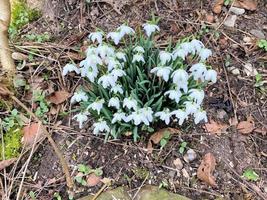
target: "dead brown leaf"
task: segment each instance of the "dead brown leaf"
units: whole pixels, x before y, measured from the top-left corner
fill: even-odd
[[[256,128],[254,131],[254,132],[259,133],[265,136],[267,133],[267,127],[263,127],[259,128]]]
[[[180,131],[180,130],[173,128],[163,128],[165,129],[161,129],[153,134],[151,136],[149,139],[148,143],[147,148],[148,153],[152,153],[153,149],[153,143],[156,144],[158,144],[163,137],[165,132],[169,132],[170,134],[179,133]]]
[[[210,120],[210,123],[207,123],[204,125],[206,130],[210,133],[213,134],[220,134],[226,131],[226,130],[228,126],[229,125],[219,123],[214,121],[215,120]]]
[[[30,146],[34,144],[35,138],[36,137],[37,137],[36,140],[37,141],[40,139],[43,134],[42,127],[41,129],[41,124],[37,123],[32,123],[26,126],[22,129],[23,135],[22,140],[22,144],[24,144],[26,146]]]
[[[208,184],[209,185],[213,187],[216,186],[215,178],[212,174],[215,169],[216,161],[214,155],[212,153],[208,153],[206,154],[205,154],[197,171],[197,177],[201,180]]]
[[[216,0],[216,1],[212,9],[214,13],[218,14],[221,13],[223,4],[224,4],[224,0]]]
[[[66,91],[62,90],[63,91],[58,91],[54,92],[45,99],[49,102],[57,105],[62,103],[68,99],[70,95],[71,94]]]
[[[101,178],[102,177],[95,175],[97,174],[92,173],[88,175],[87,180],[87,185],[90,187],[96,186],[99,182],[100,184]]]
[[[246,9],[247,10],[253,11],[257,9],[257,1],[255,0],[237,0],[235,1],[233,6]]]
[[[0,170],[1,170],[9,166],[14,163],[17,159],[15,158],[10,158],[12,159],[4,160],[0,161]]]
[[[248,117],[246,121],[242,121],[237,124],[237,128],[238,132],[244,134],[248,134],[252,132],[254,130],[255,126],[254,120],[251,116],[249,117]]]

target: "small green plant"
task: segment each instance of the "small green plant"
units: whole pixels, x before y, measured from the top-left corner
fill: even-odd
[[[257,44],[259,48],[261,48],[265,50],[266,52],[267,50],[267,40],[263,39],[259,40]]]
[[[45,33],[41,34],[29,34],[25,35],[25,38],[31,41],[37,42],[40,43],[46,42],[50,40],[51,38],[51,37],[49,33]]]
[[[232,0],[224,0],[224,5],[227,6],[231,4],[232,2]]]
[[[32,190],[31,192],[30,190],[29,195],[31,199],[32,200],[36,200],[36,197],[34,192]]]
[[[18,109],[13,109],[8,117],[5,117],[3,121],[3,127],[6,131],[10,131],[12,129],[18,128],[23,126],[23,123],[21,119],[17,110]]]
[[[74,177],[76,178],[74,178],[76,182],[80,183],[81,185],[86,186],[87,184],[86,179],[85,181],[85,177],[89,174],[93,173],[97,176],[101,176],[103,173],[102,169],[100,168],[92,169],[85,165],[81,164],[79,164],[78,167],[78,172],[80,172],[79,174]]]
[[[62,198],[58,192],[55,192],[57,193],[53,193],[55,194],[53,195],[56,200],[62,200]]]
[[[182,154],[184,153],[187,146],[187,142],[182,142],[180,145],[179,149],[179,153]]]
[[[162,180],[159,186],[159,189],[164,188],[166,188],[166,190],[169,186],[168,182],[165,178],[164,180]]]
[[[37,90],[33,92],[33,101],[38,104],[38,106],[35,112],[36,116],[42,118],[44,118],[46,113],[49,111],[49,106],[47,101],[46,101],[44,92],[39,90]]]
[[[250,181],[257,181],[259,178],[259,176],[254,170],[250,169],[246,169],[243,174],[242,177],[243,177]]]
[[[171,137],[171,135],[169,131],[165,131],[163,136],[161,140],[160,139],[160,144],[162,150],[166,145],[170,139]]]

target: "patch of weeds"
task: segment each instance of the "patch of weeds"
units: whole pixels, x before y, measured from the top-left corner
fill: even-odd
[[[180,145],[179,149],[179,153],[182,154],[184,153],[187,146],[187,142],[182,142]]]
[[[46,42],[50,41],[51,37],[49,33],[46,32],[42,34],[29,34],[25,35],[25,38],[31,41],[37,42],[40,43]]]
[[[33,99],[35,103],[38,103],[38,106],[35,112],[36,116],[41,118],[45,118],[45,114],[49,111],[49,107],[48,103],[45,98],[45,95],[43,91],[38,90],[33,92]]]
[[[30,9],[27,5],[24,0],[17,0],[13,2],[11,14],[11,21],[8,32],[9,32],[10,37],[13,38],[18,34],[20,29],[25,25],[35,20],[40,16],[40,12],[36,10],[32,9]]]
[[[169,185],[167,180],[165,179],[163,180],[162,180],[159,186],[159,189],[164,188],[168,189]]]
[[[5,117],[3,121],[3,127],[7,132],[13,130],[11,129],[16,129],[18,127],[22,127],[23,125],[23,123],[19,116],[19,114],[17,110],[15,109],[13,109],[8,117]]]
[[[79,164],[78,167],[78,173],[79,171],[78,175],[76,175],[74,179],[75,179],[75,181],[84,186],[88,185],[87,184],[86,180],[85,179],[86,176],[92,173],[93,173],[97,176],[101,176],[103,173],[102,169],[100,168],[93,169],[85,165],[81,164]]]
[[[165,131],[163,136],[161,140],[160,139],[160,144],[162,150],[166,145],[170,139],[171,137],[171,135],[169,131]]]
[[[262,39],[260,40],[259,40],[257,44],[259,48],[264,49],[266,52],[267,50],[267,40],[263,39]]]
[[[53,195],[56,200],[62,200],[62,198],[58,192],[55,192],[57,193],[53,193],[55,194]]]
[[[149,171],[145,168],[141,167],[137,167],[133,169],[132,170],[132,171],[136,177],[143,180],[147,178],[149,175]]]
[[[259,178],[259,176],[254,170],[250,169],[246,169],[243,174],[242,177],[243,177],[250,181],[257,181]]]
[[[210,27],[205,25],[206,24],[203,24],[198,34],[201,36],[205,35],[205,34],[210,32]]]
[[[256,83],[254,85],[256,88],[260,90],[260,92],[264,93],[265,91],[265,89],[263,85],[264,85],[264,83],[263,79],[262,74],[259,73],[255,75],[255,81]]]
[[[31,192],[30,190],[29,195],[31,199],[32,200],[36,200],[36,197],[34,192],[32,190]]]

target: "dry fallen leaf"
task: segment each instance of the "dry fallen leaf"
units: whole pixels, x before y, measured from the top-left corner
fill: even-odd
[[[242,121],[237,124],[237,128],[238,132],[243,134],[247,134],[251,133],[254,129],[255,128],[255,124],[253,119],[250,115],[250,117],[248,117],[246,121]]]
[[[61,90],[63,91],[57,91],[53,93],[46,98],[48,102],[52,103],[57,105],[62,103],[68,99],[70,95],[67,91]]]
[[[0,161],[0,170],[1,170],[9,166],[14,163],[17,159],[15,158],[10,158],[12,159],[4,160]]]
[[[214,13],[218,14],[221,13],[223,4],[224,4],[224,0],[216,0],[216,1],[212,9]]]
[[[220,124],[220,123],[213,121],[215,120],[210,120],[210,123],[207,123],[204,125],[207,131],[212,134],[220,134],[226,131],[226,130],[228,126],[229,125],[224,124]]]
[[[173,128],[163,128],[165,129],[161,129],[153,134],[149,139],[147,147],[148,153],[152,153],[153,149],[153,146],[152,141],[154,144],[158,144],[164,136],[165,131],[166,132],[170,132],[168,133],[172,134],[181,132],[177,129]]]
[[[265,136],[267,133],[267,127],[264,127],[260,128],[256,128],[254,131],[254,132],[259,133]]]
[[[237,0],[235,1],[233,6],[246,9],[246,10],[250,10],[253,11],[257,9],[257,1],[255,0]]]
[[[212,153],[207,153],[203,158],[199,167],[197,171],[197,177],[201,180],[213,187],[216,186],[215,178],[212,174],[215,169],[216,162],[215,158]]]
[[[101,177],[96,175],[93,173],[92,173],[88,175],[87,180],[87,185],[90,187],[96,186],[99,182],[100,184],[101,178]]]
[[[37,142],[41,137],[43,132],[41,126],[41,124],[37,123],[32,123],[26,126],[22,129],[23,135],[22,139],[22,143],[26,146],[30,146],[34,144],[35,138],[36,137],[37,137],[36,140]]]

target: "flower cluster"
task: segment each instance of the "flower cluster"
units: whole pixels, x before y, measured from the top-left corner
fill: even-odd
[[[89,38],[93,44],[89,46],[86,52],[86,59],[80,62],[79,67],[74,64],[67,64],[63,70],[63,76],[70,72],[74,72],[87,79],[91,85],[91,90],[86,92],[81,90],[74,93],[70,103],[79,103],[82,111],[73,117],[79,122],[80,129],[88,119],[88,115],[92,114],[96,121],[93,126],[94,128],[93,134],[105,134],[107,139],[110,135],[115,138],[124,133],[133,133],[135,139],[139,138],[138,129],[146,127],[152,127],[155,122],[161,121],[167,125],[177,121],[180,126],[191,116],[196,124],[202,121],[207,121],[207,117],[206,113],[201,106],[205,95],[203,90],[209,81],[215,84],[217,73],[211,67],[205,64],[207,60],[212,54],[211,50],[207,49],[201,41],[194,39],[178,43],[174,46],[170,46],[163,50],[156,48],[153,39],[154,33],[160,30],[156,23],[148,22],[143,27],[147,37],[141,36],[135,36],[135,31],[127,25],[123,24],[113,32],[106,34],[101,31],[90,33]],[[111,45],[110,38],[117,48]],[[124,39],[124,45],[119,44]],[[125,38],[128,34],[129,40]]]

